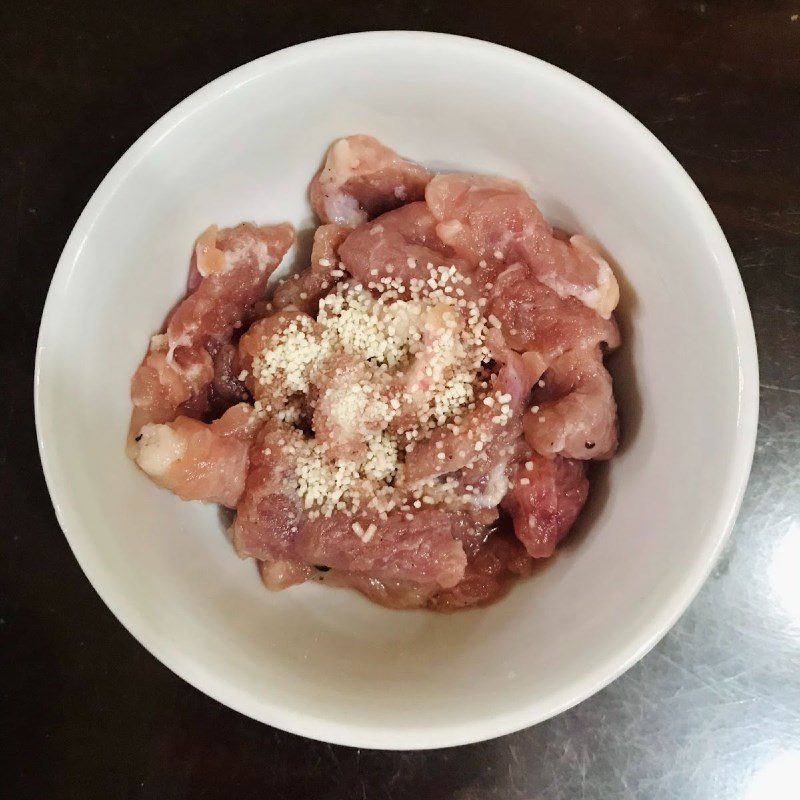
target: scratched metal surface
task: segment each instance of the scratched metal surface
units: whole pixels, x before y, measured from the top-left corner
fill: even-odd
[[[800,797],[800,25],[797,2],[691,2],[636,0],[483,3],[478,0],[427,2],[214,2],[21,3],[0,4],[0,97],[4,111],[0,134],[0,250],[3,260],[0,368],[4,377],[0,437],[0,498],[7,517],[0,551],[0,794],[12,798],[411,798],[578,800],[585,798],[635,798],[645,800],[781,800]],[[752,479],[731,541],[713,575],[680,623],[644,660],[603,692],[552,721],[492,742],[451,750],[402,754],[362,752],[305,741],[247,720],[193,690],[150,657],[110,615],[77,567],[50,509],[35,448],[30,390],[35,332],[52,269],[75,218],[104,173],[141,132],[182,97],[219,74],[268,51],[317,36],[372,27],[444,30],[486,38],[538,55],[588,80],[634,113],[664,141],[697,181],[717,214],[734,249],[753,310],[760,350],[762,410]]]

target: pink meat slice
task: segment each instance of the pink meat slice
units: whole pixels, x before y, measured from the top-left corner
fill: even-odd
[[[250,223],[244,223],[232,228],[214,231],[212,236],[202,235],[196,247],[198,267],[203,279],[196,290],[177,307],[168,321],[166,333],[168,349],[172,351],[178,348],[228,340],[237,322],[241,322],[251,306],[263,297],[268,279],[294,241],[294,229],[288,224],[260,227]]]
[[[272,308],[279,309],[293,307],[311,314],[316,312],[320,300],[339,279],[331,274],[339,267],[338,249],[352,229],[335,224],[319,225],[314,234],[310,267],[283,282],[276,288],[272,301]]]
[[[132,410],[129,439],[135,436],[145,424],[169,421],[183,412],[199,417],[205,410],[207,390],[214,378],[214,366],[212,356],[203,348],[182,348],[174,353],[171,359],[166,350],[153,348],[161,345],[151,344],[151,348],[134,374],[131,385]]]
[[[342,515],[334,515],[329,518],[321,517],[303,526],[295,546],[308,562],[394,579],[412,580],[419,583],[433,582],[443,587],[453,586],[462,578],[467,563],[462,544],[453,538],[453,515],[445,510],[434,509],[417,511],[409,521],[402,513],[390,514],[388,520],[372,519],[370,523],[376,525],[377,531],[369,543],[363,543],[352,531],[352,518]],[[368,526],[370,519],[361,520],[362,526]]]
[[[147,354],[132,380],[131,393],[134,408],[131,423],[131,436],[135,435],[147,423],[169,421],[184,412],[193,415],[203,414],[208,406],[208,392],[215,375],[212,354],[229,341],[237,325],[241,325],[255,302],[263,296],[268,279],[294,240],[294,229],[288,224],[258,227],[248,222],[234,228],[218,230],[214,226],[199,237],[195,250],[196,267],[201,278],[196,287],[173,311],[167,321],[165,333],[153,337]]]
[[[518,352],[527,353],[530,360],[538,360],[541,372],[555,359],[568,350],[578,347],[590,347],[602,343],[612,350],[620,344],[619,330],[613,317],[605,319],[573,297],[563,298],[535,277],[529,267],[518,263],[507,268],[495,279],[489,298],[488,313],[499,322],[503,336],[508,345]]]
[[[458,588],[451,590],[444,590],[436,583],[419,584],[412,581],[380,578],[364,573],[336,570],[318,572],[314,579],[328,586],[356,590],[373,602],[388,608],[399,609],[414,609],[425,608],[437,591],[453,591]]]
[[[424,197],[425,188],[432,176],[424,167],[402,158],[371,136],[353,135],[335,141],[329,148],[322,167],[313,178],[309,188],[310,202],[317,216],[325,223],[336,223],[353,229],[367,220],[404,204]]]
[[[511,471],[511,489],[503,500],[502,507],[511,516],[516,537],[522,542],[530,556],[534,558],[543,558],[551,556],[557,544],[570,529],[580,512],[587,498],[589,484],[585,474],[585,462],[557,457],[548,459],[531,452],[524,461],[514,465]]]
[[[354,385],[367,386],[379,390],[386,384],[386,375],[376,367],[360,358],[348,354],[340,353],[327,358],[313,368],[311,376],[315,406],[312,418],[312,425],[317,443],[326,444],[333,458],[351,461],[362,461],[367,455],[365,434],[378,434],[387,426],[380,408],[373,403],[365,403],[358,413],[353,412],[351,391]]]
[[[455,587],[438,591],[430,597],[426,604],[428,608],[439,611],[453,611],[470,607],[488,605],[503,596],[511,586],[515,578],[529,576],[533,570],[533,561],[520,542],[512,536],[499,532],[491,535],[469,560],[464,577]]]
[[[265,385],[259,382],[252,372],[254,358],[260,354],[273,338],[285,330],[290,323],[302,320],[308,323],[309,330],[318,333],[322,333],[322,328],[306,313],[291,307],[271,313],[267,316],[255,321],[241,337],[238,344],[238,357],[239,365],[246,373],[244,383],[255,399],[269,403],[276,402],[276,409],[287,399],[283,394],[282,388],[277,385]]]
[[[364,514],[356,520],[342,513],[311,519],[303,511],[299,497],[292,490],[293,460],[286,447],[288,437],[302,435],[277,426],[263,428],[250,450],[251,465],[232,529],[233,541],[239,555],[269,562],[289,561],[369,574],[379,578],[437,584],[443,587],[454,586],[464,574],[466,558],[462,544],[454,536],[458,526],[457,515],[440,509],[422,509],[408,519],[405,513],[390,514],[386,520]],[[374,525],[374,532],[369,541],[363,541],[352,528],[355,521],[365,530]]]
[[[517,183],[503,179],[461,174],[437,175],[426,188],[426,202],[439,223],[437,229],[440,238],[460,255],[474,263],[493,259],[510,264],[518,261],[527,265],[538,279],[561,297],[575,297],[605,319],[609,318],[619,299],[619,288],[610,267],[585,237],[575,236],[564,242],[546,221],[535,203]]]
[[[304,582],[314,577],[316,572],[313,566],[287,560],[257,562],[262,581],[266,587],[272,591],[279,591]]]
[[[322,327],[318,325],[310,315],[297,309],[289,308],[272,312],[266,316],[256,320],[240,338],[238,347],[240,360],[246,369],[250,368],[253,358],[260,353],[273,337],[281,333],[292,321],[305,320],[317,331],[321,331]]]
[[[431,378],[431,367],[435,360],[442,353],[443,340],[452,330],[449,326],[455,322],[457,326],[465,324],[468,319],[466,309],[458,309],[452,305],[442,302],[430,303],[420,311],[417,320],[421,335],[419,342],[419,348],[405,366],[394,373],[390,380],[390,389],[387,393],[394,405],[395,415],[390,421],[388,427],[392,432],[401,433],[415,427],[418,423],[421,413],[425,415],[431,404],[435,402],[438,390],[436,382]]]
[[[491,384],[491,392],[511,395],[510,404],[513,417],[504,425],[495,420],[499,411],[496,403],[490,406],[478,399],[475,408],[464,413],[458,432],[445,427],[436,428],[430,437],[417,443],[411,452],[406,455],[405,476],[410,483],[432,476],[440,476],[460,470],[475,460],[474,470],[488,476],[504,456],[507,460],[511,446],[517,439],[521,430],[521,420],[527,398],[538,375],[529,371],[520,356],[509,351],[505,355],[510,360],[502,366]],[[480,438],[488,439],[489,443],[479,444]]]
[[[231,408],[219,419],[209,424],[182,415],[167,423],[149,423],[143,427],[133,446],[133,458],[142,470],[155,482],[186,500],[202,500],[219,503],[231,508],[235,507],[244,488],[249,461],[249,448],[259,424],[250,405],[242,403]]]
[[[350,274],[365,285],[371,282],[378,282],[385,278],[400,282],[404,286],[408,286],[412,278],[427,280],[429,276],[426,266],[430,263],[435,266],[454,265],[462,272],[467,268],[463,260],[456,257],[454,251],[443,243],[436,233],[436,221],[424,202],[414,202],[382,215],[370,223],[362,225],[350,234],[338,250],[344,266]]]
[[[214,375],[211,387],[209,405],[214,416],[219,416],[228,408],[235,404],[249,400],[249,394],[244,383],[238,379],[242,369],[237,346],[231,342],[224,342],[213,355]]]
[[[355,589],[372,601],[389,608],[400,609],[428,608],[439,611],[454,611],[470,607],[490,604],[506,593],[516,578],[531,575],[534,563],[520,542],[511,535],[499,532],[483,537],[482,541],[469,556],[464,576],[455,586],[445,589],[434,583],[421,584],[405,580],[380,579],[368,574],[335,570],[315,573],[311,578],[330,586]]]
[[[535,391],[534,400],[538,407],[536,412],[525,415],[524,430],[526,440],[537,453],[546,456],[561,455],[568,458],[601,460],[611,458],[616,450],[618,442],[617,408],[614,397],[611,377],[603,364],[602,353],[598,346],[587,348],[578,348],[569,351],[554,361],[543,377],[544,387]]]
[[[491,422],[491,411],[479,404],[474,410],[466,412],[458,432],[442,427],[436,428],[429,437],[416,443],[411,451],[407,453],[404,471],[405,478],[410,484],[426,478],[442,476],[459,470],[476,460],[482,464],[486,463],[486,455],[481,453],[480,434],[487,430],[493,435],[501,433],[501,427]]]

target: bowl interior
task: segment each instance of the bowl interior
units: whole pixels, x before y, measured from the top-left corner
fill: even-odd
[[[156,656],[202,690],[253,717],[304,735],[353,745],[398,748],[437,746],[487,738],[543,719],[594,692],[645,652],[684,609],[704,578],[732,522],[748,470],[755,421],[755,365],[752,329],[738,274],[719,227],[696,189],[663,148],[635,121],[592,88],[545,64],[493,45],[430,34],[369,34],[315,42],[251,63],[205,88],[171,112],[138,142],[108,176],[75,228],[55,277],[41,329],[36,416],[46,474],[61,523],[87,575],[116,615]],[[623,448],[616,460],[598,472],[590,508],[576,533],[553,561],[493,607],[449,616],[382,610],[353,593],[309,585],[273,595],[261,587],[253,564],[236,559],[216,507],[182,502],[149,482],[124,456],[129,381],[148,341],[183,288],[192,241],[209,223],[290,221],[303,230],[313,225],[304,191],[330,140],[352,132],[370,133],[432,168],[479,171],[517,178],[527,186],[552,222],[594,237],[613,259],[624,290],[620,316],[626,341],[612,362],[622,417]]]

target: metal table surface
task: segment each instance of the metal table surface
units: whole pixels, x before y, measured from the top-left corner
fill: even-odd
[[[484,4],[480,0],[388,2],[360,0],[285,2],[84,2],[32,3],[7,0],[0,7],[0,205],[0,250],[3,260],[0,368],[4,379],[0,431],[0,490],[6,518],[0,546],[0,795],[11,798],[413,798],[577,800],[581,798],[641,798],[649,800],[777,800],[800,797],[800,5],[789,1],[561,0]],[[561,66],[597,86],[641,119],[677,156],[708,198],[733,247],[751,304],[760,348],[762,416],[752,476],[738,523],[722,558],[696,601],[670,634],[634,668],[595,697],[545,724],[483,744],[447,750],[398,754],[333,747],[291,736],[237,715],[191,688],[152,658],[110,614],[80,571],[57,525],[46,493],[35,444],[31,390],[35,338],[45,293],[61,248],[78,214],[103,175],[138,135],[185,95],[236,65],[289,44],[320,36],[369,28],[419,28],[467,34],[509,45]]]

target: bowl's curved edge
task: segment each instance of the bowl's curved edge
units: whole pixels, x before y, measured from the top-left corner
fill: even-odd
[[[473,743],[508,734],[538,723],[575,706],[619,677],[658,643],[690,605],[707,578],[731,532],[743,498],[755,448],[758,414],[758,368],[755,334],[744,288],[732,253],[716,218],[694,182],[663,144],[631,114],[586,82],[535,57],[489,42],[447,34],[409,31],[383,31],[347,34],[302,43],[262,57],[237,68],[199,89],[160,118],[123,154],[92,195],[69,236],[55,270],[43,311],[36,351],[34,378],[34,404],[38,446],[46,482],[58,521],[81,568],[105,604],[129,632],[159,661],[195,688],[244,715],[293,733],[322,741],[366,749],[412,750],[438,748]],[[360,728],[313,717],[288,713],[276,705],[269,706],[266,713],[254,713],[244,694],[170,652],[168,643],[151,634],[130,609],[123,609],[101,576],[90,552],[70,532],[65,507],[54,488],[52,469],[44,439],[41,402],[42,366],[53,299],[67,283],[101,206],[112,196],[127,174],[152,146],[209,101],[234,90],[258,76],[266,62],[275,66],[289,64],[312,49],[328,48],[334,50],[354,40],[387,43],[401,38],[441,46],[447,42],[512,58],[575,84],[629,125],[636,127],[659,157],[668,160],[683,183],[687,197],[705,219],[734,316],[737,333],[739,386],[738,405],[738,436],[732,461],[735,465],[727,481],[716,519],[717,536],[709,541],[671,603],[620,656],[598,664],[579,682],[564,687],[544,708],[531,703],[510,714],[492,719],[491,724],[469,723],[422,729]]]

